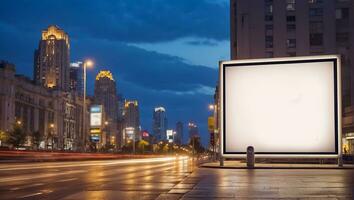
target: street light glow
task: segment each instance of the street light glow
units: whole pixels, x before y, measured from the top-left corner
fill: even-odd
[[[89,60],[86,60],[85,63],[86,67],[92,67],[94,65],[93,61]]]
[[[215,105],[213,104],[209,104],[209,110],[211,111],[215,109]]]

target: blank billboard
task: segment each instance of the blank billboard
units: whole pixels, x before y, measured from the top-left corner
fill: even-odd
[[[337,156],[339,151],[340,119],[340,73],[339,58],[335,56],[319,56],[315,57],[282,58],[274,59],[262,59],[221,62],[220,68],[221,104],[221,113],[222,154],[233,156],[245,154],[247,146],[254,146],[256,154],[263,155],[322,155]]]

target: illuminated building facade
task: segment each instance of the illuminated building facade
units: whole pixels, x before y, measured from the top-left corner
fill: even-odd
[[[129,141],[136,141],[141,140],[141,136],[140,133],[141,129],[140,124],[140,116],[139,112],[138,101],[136,100],[126,100],[125,102],[123,115],[124,119],[124,128],[123,132],[124,132],[123,136],[123,140],[125,144]]]
[[[70,63],[70,78],[69,87],[69,91],[74,92],[74,93],[79,95],[83,95],[83,73],[82,75],[83,69],[83,63],[81,62],[73,62],[75,63]]]
[[[82,130],[82,117],[83,99],[68,92],[57,90],[51,90],[42,86],[34,84],[32,80],[24,76],[19,75],[15,75],[15,66],[6,62],[0,62],[0,95],[0,131],[8,132],[12,130],[14,124],[19,123],[28,137],[24,146],[32,146],[33,133],[38,131],[42,137],[38,148],[43,149],[69,150],[82,151],[85,146],[86,136]],[[86,116],[88,119],[88,112]]]
[[[35,50],[34,57],[34,79],[36,83],[45,87],[58,90],[65,91],[69,91],[70,74],[70,51],[69,36],[61,29],[57,26],[51,25],[47,29],[43,30],[40,42],[37,50]]]
[[[111,141],[111,136],[117,137],[118,131],[117,132],[118,104],[118,100],[116,87],[116,83],[111,72],[110,71],[102,70],[97,75],[95,80],[94,93],[94,100],[95,104],[103,105],[105,116],[106,114],[107,126],[106,124],[107,136],[107,141]]]
[[[167,140],[166,134],[167,126],[167,122],[166,111],[164,107],[156,107],[153,111],[153,132],[156,142]]]

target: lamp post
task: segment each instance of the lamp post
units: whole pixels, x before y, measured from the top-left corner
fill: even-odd
[[[83,87],[84,91],[83,98],[83,130],[83,137],[84,143],[83,141],[84,150],[86,147],[86,141],[87,137],[86,124],[86,115],[85,115],[87,110],[86,107],[86,69],[87,67],[91,67],[93,66],[93,62],[90,60],[85,60],[83,64],[83,82],[84,86]]]

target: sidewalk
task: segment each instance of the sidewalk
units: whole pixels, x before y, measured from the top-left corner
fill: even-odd
[[[354,189],[354,170],[350,169],[341,169],[335,170],[324,168],[320,170],[316,169],[255,169],[251,170],[245,169],[231,169],[199,168],[184,180],[176,186],[176,189],[172,190],[168,193],[173,200],[172,195],[180,195],[174,199],[191,200],[201,199],[205,200],[220,199],[230,200],[235,199],[349,199],[353,199]]]
[[[336,164],[301,164],[273,163],[256,163],[255,165],[255,169],[354,169],[354,165],[352,164],[346,164],[342,166],[344,167],[340,167]],[[247,169],[246,164],[246,163],[239,161],[224,161],[224,166],[220,166],[220,162],[211,162],[200,165],[200,167],[207,168],[213,168],[234,169]]]

